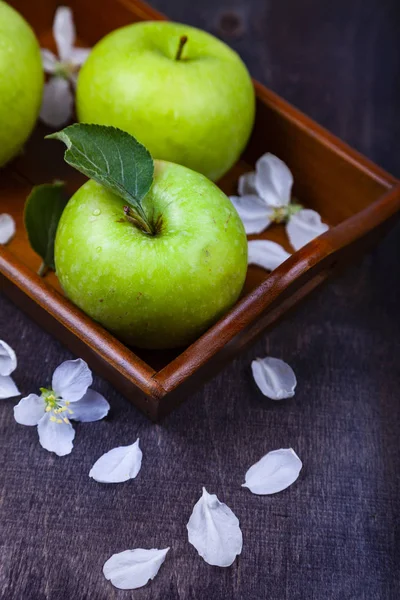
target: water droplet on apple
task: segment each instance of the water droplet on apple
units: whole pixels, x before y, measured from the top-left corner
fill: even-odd
[[[96,209],[93,211],[93,215],[95,216],[99,216],[101,214],[101,210],[100,209]]]

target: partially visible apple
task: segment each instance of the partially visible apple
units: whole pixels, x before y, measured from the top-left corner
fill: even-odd
[[[156,232],[154,236],[146,234],[124,218],[124,200],[92,180],[84,184],[70,200],[59,222],[55,245],[55,260],[57,276],[67,296],[85,312],[127,343],[140,347],[153,348],[168,348],[186,345],[203,332],[232,306],[241,292],[247,269],[247,241],[242,223],[234,207],[222,191],[204,176],[182,166],[156,160],[153,185],[143,201],[143,207]]]
[[[133,135],[149,150],[153,157],[181,164],[204,174],[212,180],[217,180],[235,163],[246,145],[253,125],[255,109],[255,97],[252,82],[246,67],[238,55],[225,44],[208,33],[185,25],[168,22],[143,22],[124,27],[109,34],[95,46],[79,74],[77,89],[77,114],[81,122],[115,126]]]
[[[0,0],[0,167],[16,155],[30,135],[38,116],[41,103],[44,79],[39,44],[31,28],[21,15],[8,4]]]

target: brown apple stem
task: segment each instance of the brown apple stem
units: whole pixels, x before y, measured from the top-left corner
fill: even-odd
[[[153,235],[154,233],[152,229],[148,223],[143,219],[126,204],[123,209],[126,219],[135,226],[143,231],[148,234]]]
[[[44,277],[47,273],[49,270],[48,266],[43,262],[42,263],[37,273],[40,277]]]
[[[176,62],[180,60],[182,55],[183,49],[188,40],[188,37],[186,36],[182,36],[179,41],[179,44],[177,52],[175,58]]]

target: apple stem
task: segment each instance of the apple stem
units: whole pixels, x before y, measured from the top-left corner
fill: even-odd
[[[43,262],[42,262],[37,273],[40,277],[44,277],[47,273],[49,269],[47,265]]]
[[[127,204],[123,209],[126,219],[140,229],[146,233],[154,236],[154,232],[150,225],[138,214],[131,209]]]
[[[179,44],[177,52],[175,58],[176,62],[180,60],[182,55],[183,49],[188,40],[188,37],[186,36],[182,36],[179,41]]]

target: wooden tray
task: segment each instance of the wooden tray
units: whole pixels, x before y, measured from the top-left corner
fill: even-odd
[[[84,359],[154,421],[169,412],[200,383],[215,373],[236,354],[339,268],[348,264],[379,239],[394,221],[400,210],[400,187],[396,179],[360,155],[256,81],[257,115],[253,135],[243,157],[219,184],[227,194],[235,194],[239,174],[251,169],[258,157],[267,151],[276,154],[288,164],[294,175],[294,193],[301,203],[317,210],[331,227],[329,231],[300,250],[271,274],[256,267],[250,267],[242,297],[230,312],[189,347],[180,351],[147,351],[128,348],[84,314],[64,297],[54,273],[41,280],[36,274],[40,261],[29,246],[22,222],[23,206],[32,185],[59,179],[65,180],[72,192],[83,182],[83,178],[63,162],[63,146],[43,141],[46,127],[39,124],[22,154],[0,173],[0,212],[12,213],[17,223],[17,236],[6,248],[0,246],[0,289],[35,320],[64,342],[70,350]],[[110,30],[135,21],[165,18],[138,0],[69,0],[82,44],[92,46]],[[12,0],[11,4],[24,15],[34,28],[43,47],[54,47],[51,30],[54,13],[58,4],[55,0]],[[282,226],[275,226],[260,236],[277,241],[290,250]]]

